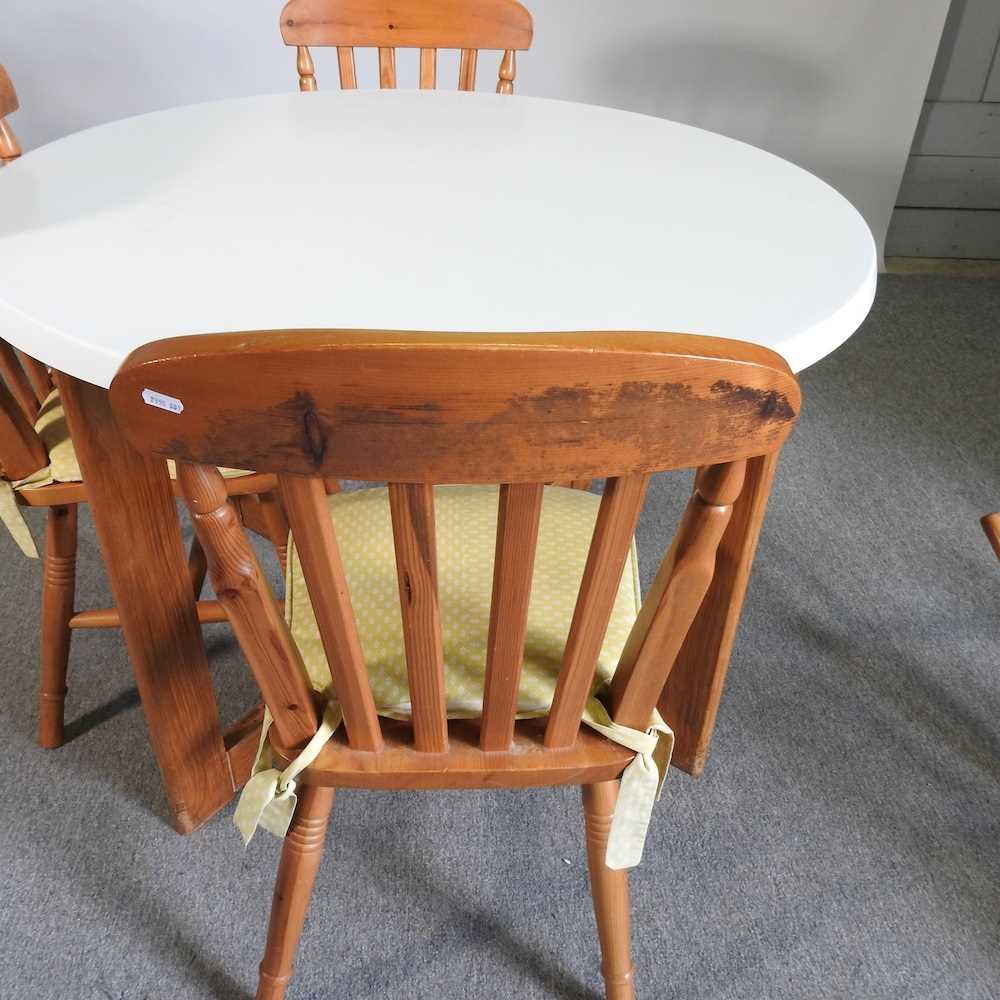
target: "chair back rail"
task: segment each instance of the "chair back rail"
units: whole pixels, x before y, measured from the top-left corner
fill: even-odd
[[[481,750],[501,754],[511,747],[544,482],[606,478],[543,741],[546,751],[559,752],[574,745],[651,473],[681,467],[698,466],[692,497],[626,645],[610,692],[613,717],[626,726],[645,727],[713,574],[716,551],[742,485],[746,458],[777,451],[794,424],[800,403],[797,382],[781,358],[766,349],[738,342],[671,334],[544,334],[504,335],[405,334],[353,331],[283,331],[270,333],[177,338],[141,347],[126,360],[110,388],[113,407],[136,447],[178,459],[181,487],[208,558],[212,579],[276,721],[283,746],[300,746],[317,728],[306,671],[226,495],[216,464],[248,466],[277,474],[352,750],[382,750],[383,741],[322,478],[387,480],[416,753],[444,754],[448,743],[434,520],[434,483],[501,483],[480,737]],[[144,388],[183,401],[180,414],[148,406],[141,396]]]
[[[19,104],[16,92],[12,82],[5,68],[0,64],[0,163],[4,163],[21,155],[21,148],[12,130],[6,121],[7,117],[18,110]]]
[[[475,90],[478,50],[483,49],[503,51],[496,88],[498,93],[511,94],[516,73],[516,52],[529,49],[532,38],[532,15],[515,0],[290,0],[282,11],[280,25],[285,44],[297,47],[297,67],[302,91],[317,89],[314,66],[309,46],[336,46],[341,87],[352,90],[358,86],[354,50],[357,46],[378,49],[379,87],[389,90],[397,86],[395,52],[398,47],[420,49],[419,84],[422,90],[436,87],[438,49],[460,49],[458,90]]]
[[[28,476],[48,464],[47,450],[33,426],[40,407],[51,388],[48,372],[39,363],[11,347],[6,341],[0,340],[0,466],[6,479],[15,480]]]

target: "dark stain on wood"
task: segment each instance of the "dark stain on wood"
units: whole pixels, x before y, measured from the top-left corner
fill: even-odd
[[[767,390],[746,386],[737,385],[726,380],[719,380],[711,385],[712,392],[725,396],[739,403],[748,403],[757,407],[761,419],[765,421],[773,420],[783,422],[794,419],[796,415],[794,410],[785,395],[774,390]]]

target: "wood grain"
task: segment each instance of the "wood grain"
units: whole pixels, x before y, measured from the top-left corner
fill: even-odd
[[[1000,512],[985,515],[981,520],[981,524],[986,535],[996,555],[1000,560]]]
[[[445,753],[448,748],[448,735],[442,640],[437,578],[436,536],[434,518],[433,489],[430,485],[389,483],[389,494],[410,698],[412,709],[414,744],[417,750],[428,753]]]
[[[283,1000],[292,975],[294,958],[308,909],[310,898],[323,853],[328,821],[334,800],[334,789],[306,785],[301,791],[292,824],[284,841],[274,891],[265,954],[260,966],[256,1000]]]
[[[39,692],[38,743],[45,748],[58,748],[63,742],[66,678],[71,636],[69,621],[73,614],[76,566],[78,510],[76,505],[49,508],[47,520],[42,590],[41,633],[41,663]]]
[[[664,558],[623,651],[612,682],[611,695],[612,716],[620,725],[645,730],[662,692],[678,652],[713,578],[718,548],[744,482],[746,462],[703,467],[696,476],[694,490],[672,544]]]
[[[319,719],[305,668],[241,525],[237,514],[227,495],[225,481],[216,468],[178,462],[178,479],[196,531],[206,553],[210,578],[219,600],[226,612],[267,704],[272,707],[275,728],[285,745],[303,744],[316,732]]]
[[[591,689],[600,651],[603,644],[648,484],[649,475],[638,475],[609,479],[605,487],[563,657],[562,665],[554,695],[546,735],[546,747],[564,747],[570,745],[576,737],[585,705]]]
[[[583,785],[582,794],[584,808],[588,864],[594,908],[602,954],[602,970],[608,1000],[634,1000],[634,968],[631,958],[628,870],[611,870],[605,864],[606,850],[620,782],[615,780]]]
[[[36,397],[33,387],[14,349],[5,341],[0,338],[0,377],[7,385],[28,421],[32,422],[36,419],[40,406],[40,402]]]
[[[6,479],[14,481],[26,477],[48,465],[48,452],[21,406],[4,382],[0,378],[0,471]]]
[[[281,12],[280,27],[286,45],[312,45],[378,47],[388,44],[400,48],[427,48],[521,50],[529,48],[532,36],[532,20],[528,10],[513,0],[290,0]]]
[[[500,486],[490,621],[488,630],[481,746],[484,751],[507,751],[512,743],[516,715],[535,555],[544,488],[541,484],[505,484]]]
[[[626,475],[733,461],[777,450],[792,428],[801,401],[797,383],[782,358],[767,349],[741,342],[670,334],[635,333],[485,334],[474,335],[347,331],[288,331],[179,338],[137,349],[124,363],[110,389],[128,433],[152,450],[204,464],[237,461],[240,468],[371,481],[445,483],[547,482]],[[147,385],[185,400],[185,412],[176,415],[144,404],[139,393]],[[212,374],[224,366],[228,377],[222,382]],[[303,391],[302,372],[310,372],[308,391]]]
[[[382,748],[381,731],[361,646],[343,564],[328,506],[326,491],[322,479],[281,477],[281,490],[297,544],[297,551],[337,696],[342,708],[351,746],[359,750],[376,751]]]
[[[433,89],[437,82],[436,49],[449,48],[461,50],[458,90],[475,90],[478,49],[503,50],[496,89],[498,93],[512,94],[515,71],[515,50],[525,50],[531,45],[532,23],[529,12],[513,0],[291,0],[281,14],[281,33],[286,44],[297,46],[301,90],[315,90],[316,82],[308,46],[337,46],[341,88],[354,89],[358,86],[354,60],[354,47],[378,49],[379,84],[382,89],[396,88],[395,49],[416,48],[420,50],[419,88]],[[303,58],[309,59],[305,72]]]
[[[112,589],[121,614],[122,626],[148,725],[151,743],[164,778],[174,823],[182,833],[193,830],[229,801],[233,791],[208,664],[195,609],[173,494],[163,460],[135,452],[122,435],[112,413],[106,390],[61,374],[56,378],[91,501],[91,511]]]
[[[675,733],[673,765],[698,776],[704,770],[730,656],[777,462],[777,452],[749,459],[743,490],[736,502],[717,554],[715,574],[668,678],[658,708]]]

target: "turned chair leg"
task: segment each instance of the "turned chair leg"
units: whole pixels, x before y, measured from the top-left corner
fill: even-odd
[[[38,744],[46,748],[57,748],[63,744],[64,710],[67,670],[71,633],[69,623],[73,614],[77,539],[77,509],[75,505],[49,507],[47,521],[43,577],[41,634],[41,670],[39,704]]]
[[[301,788],[293,821],[283,845],[274,892],[264,958],[259,969],[260,974],[256,1000],[283,1000],[292,976],[294,958],[304,924],[313,886],[322,856],[328,819],[334,801],[334,789],[307,785]]]
[[[589,871],[595,913],[602,956],[602,968],[608,1000],[634,1000],[634,968],[631,958],[628,874],[626,870],[611,870],[605,864],[605,853],[620,782],[611,780],[582,786]]]

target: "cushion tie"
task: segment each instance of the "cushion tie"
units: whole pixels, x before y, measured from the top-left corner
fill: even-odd
[[[13,485],[7,480],[0,478],[0,521],[7,529],[23,554],[31,558],[38,559],[38,552],[31,534],[23,517],[16,499]]]
[[[583,721],[611,741],[635,751],[636,755],[623,772],[607,845],[606,864],[611,869],[631,868],[640,863],[653,807],[659,796],[669,763],[674,741],[673,733],[655,710],[647,730],[636,730],[614,722],[601,702],[591,697],[585,709]],[[336,700],[331,697],[316,733],[296,758],[281,772],[272,766],[272,753],[267,737],[272,720],[269,710],[265,710],[257,756],[251,777],[243,789],[233,820],[247,846],[259,825],[280,839],[286,836],[297,802],[295,777],[313,762],[341,724],[343,712]]]
[[[297,757],[281,772],[272,766],[272,753],[267,737],[272,720],[270,712],[265,708],[258,751],[251,777],[243,788],[234,816],[234,822],[242,835],[245,847],[249,844],[258,825],[279,838],[284,837],[292,820],[297,802],[295,776],[312,764],[342,722],[342,711],[337,701],[331,697],[324,712],[319,728]]]
[[[660,795],[673,750],[674,734],[655,709],[645,732],[614,723],[602,702],[591,696],[584,711],[583,722],[613,742],[635,751],[636,755],[622,774],[617,802],[609,833],[605,862],[608,868],[617,870],[635,867],[641,860],[653,807]]]

